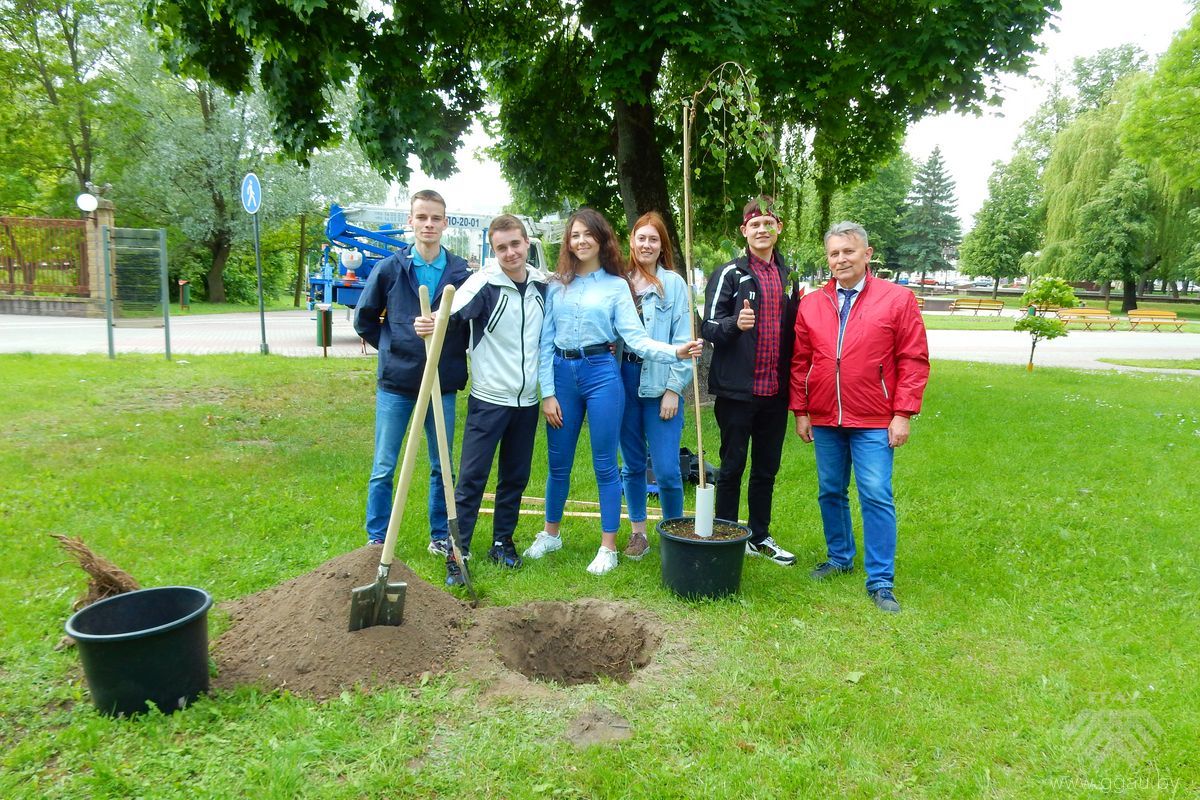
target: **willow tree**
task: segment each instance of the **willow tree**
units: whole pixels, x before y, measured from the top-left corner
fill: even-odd
[[[1056,137],[1043,177],[1046,214],[1045,240],[1038,265],[1039,271],[1053,275],[1064,276],[1072,272],[1071,259],[1075,256],[1074,241],[1078,231],[1079,209],[1094,197],[1120,159],[1121,153],[1117,132],[1125,103],[1113,102],[1098,109],[1081,114]]]
[[[1081,114],[1055,141],[1054,149],[1043,178],[1046,208],[1046,236],[1038,271],[1085,280],[1106,280],[1106,274],[1094,272],[1095,256],[1079,238],[1082,208],[1097,198],[1115,169],[1125,158],[1134,158],[1123,149],[1120,133],[1132,97],[1144,90],[1147,78],[1143,73],[1121,82],[1109,103],[1099,109]],[[1151,278],[1171,281],[1179,278],[1194,261],[1190,243],[1196,239],[1196,220],[1193,212],[1199,204],[1196,191],[1179,189],[1157,163],[1136,159],[1143,169],[1147,193],[1146,205],[1153,225],[1142,251],[1140,268],[1136,272],[1136,282]],[[1126,308],[1135,307],[1137,286],[1126,285],[1123,303]]]

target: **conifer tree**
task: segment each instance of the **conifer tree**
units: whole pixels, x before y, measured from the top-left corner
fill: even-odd
[[[940,148],[935,148],[928,159],[917,170],[902,226],[902,237],[898,250],[900,264],[907,272],[919,272],[923,283],[928,272],[947,269],[949,265],[948,258],[960,242],[960,228],[956,213],[955,184],[946,171]]]

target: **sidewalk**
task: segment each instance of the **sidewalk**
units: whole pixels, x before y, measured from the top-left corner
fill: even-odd
[[[104,319],[93,319],[0,315],[0,353],[11,353],[108,354]],[[227,353],[260,353],[261,332],[258,312],[245,313],[172,316],[170,322],[171,355],[197,355]],[[292,356],[321,356],[324,350],[316,345],[316,311],[298,310],[267,312],[266,317],[267,344],[271,355]],[[124,353],[164,353],[164,332],[162,319],[137,319],[117,322],[114,332],[114,346],[118,356]],[[334,310],[332,344],[328,351],[331,357],[375,357],[375,351],[368,346],[364,355],[362,343],[344,309]]]
[[[1200,334],[1135,331],[1072,331],[1068,336],[1039,344],[1034,365],[1130,371],[1139,369],[1102,363],[1098,358],[1147,359],[1200,359]],[[0,353],[107,354],[107,342],[104,319],[93,319],[0,315]],[[171,348],[173,356],[227,353],[260,353],[260,326],[257,312],[171,317]],[[1030,335],[1011,331],[930,330],[928,336],[932,358],[1010,364],[1026,364],[1029,355]],[[269,311],[266,316],[267,340],[271,356],[322,356],[322,349],[316,346],[315,311]],[[136,320],[119,323],[113,334],[117,355],[132,353],[164,353],[164,338],[161,320]],[[375,351],[368,346],[365,351],[344,308],[334,311],[331,357],[375,358]]]

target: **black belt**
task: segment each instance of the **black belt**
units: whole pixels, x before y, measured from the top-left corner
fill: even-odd
[[[623,359],[626,361],[637,364],[643,363],[644,359],[633,352],[629,350],[626,350],[623,355]]]
[[[605,354],[609,354],[611,351],[609,342],[586,346],[580,349],[564,349],[555,347],[555,351],[557,355],[565,359],[578,359],[590,356]]]

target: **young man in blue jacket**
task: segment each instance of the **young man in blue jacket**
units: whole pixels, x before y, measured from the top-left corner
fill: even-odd
[[[366,527],[369,544],[383,543],[392,507],[393,478],[400,448],[417,400],[416,394],[425,364],[425,341],[414,331],[414,320],[421,315],[418,289],[422,284],[428,288],[433,308],[437,308],[446,285],[460,286],[470,275],[466,262],[440,245],[447,226],[446,203],[439,193],[425,189],[412,196],[409,221],[416,243],[406,252],[398,252],[379,262],[370,274],[356,310],[355,330],[378,351],[375,446],[366,505]],[[466,357],[467,329],[448,331],[438,364],[447,437],[453,448],[456,393],[465,386],[467,377]],[[447,513],[432,411],[426,414],[424,427],[432,466],[429,484],[430,553],[449,556]],[[453,470],[453,463],[444,467]]]
[[[522,565],[513,540],[523,493],[528,483],[540,410],[538,383],[539,346],[545,305],[546,275],[527,263],[529,241],[522,222],[512,215],[500,215],[491,222],[487,235],[499,263],[474,273],[456,293],[452,308],[451,330],[469,323],[472,378],[455,499],[458,514],[461,551],[467,557],[486,483],[499,447],[499,458],[493,526],[493,543],[487,555],[494,562],[511,569]],[[463,581],[457,562],[448,556],[446,585],[461,585]],[[433,318],[426,317],[413,322],[418,334],[425,336],[433,332]]]

